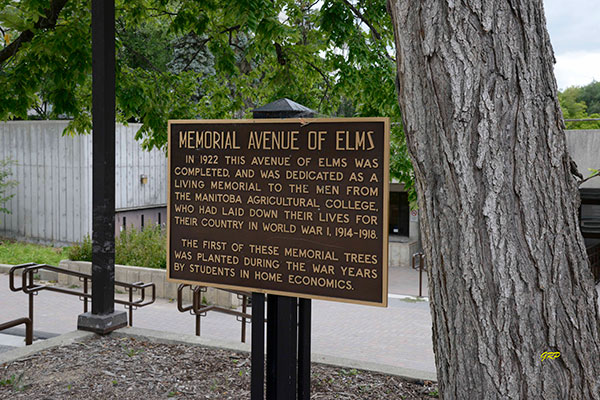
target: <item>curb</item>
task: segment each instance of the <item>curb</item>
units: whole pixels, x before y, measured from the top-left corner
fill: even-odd
[[[397,299],[402,301],[417,302],[429,302],[429,297],[427,296],[420,296],[422,297],[411,295],[407,295],[388,293],[388,299]]]
[[[88,339],[94,336],[94,334],[90,332],[78,331],[74,331],[45,340],[37,342],[31,345],[23,347],[19,347],[0,354],[0,365],[11,362],[34,355],[44,350],[67,345],[76,342]]]
[[[384,364],[356,360],[333,356],[311,353],[311,361],[315,363],[327,365],[344,368],[357,369],[391,375],[398,376],[412,382],[417,382],[430,381],[437,382],[437,377],[435,372],[424,371]]]
[[[131,327],[124,327],[111,332],[111,336],[120,337],[130,337],[147,340],[151,342],[166,344],[175,344],[198,345],[210,348],[225,349],[240,352],[245,352],[250,353],[251,349],[250,344],[233,342],[193,335],[159,331],[150,329]]]
[[[185,334],[180,334],[133,327],[126,327],[114,331],[109,335],[117,337],[129,337],[146,340],[151,342],[167,344],[175,344],[198,345],[206,347],[230,350],[240,352],[250,353],[250,344],[239,343]],[[311,362],[343,368],[357,369],[397,376],[413,382],[422,381],[437,381],[436,373],[382,364],[362,361],[320,354],[311,353]],[[0,365],[31,356],[41,351],[56,347],[68,345],[74,342],[85,340],[95,336],[93,332],[74,331],[46,340],[35,343],[29,346],[21,347],[0,354]]]
[[[9,274],[10,270],[13,266],[13,265],[4,264],[0,264],[0,273],[7,274]]]

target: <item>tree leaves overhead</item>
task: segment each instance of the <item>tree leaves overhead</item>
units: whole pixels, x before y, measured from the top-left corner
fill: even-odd
[[[117,89],[117,119],[122,122],[142,122],[142,127],[137,136],[147,148],[166,146],[166,121],[171,118],[242,118],[250,116],[253,108],[282,97],[288,97],[327,116],[390,116],[393,122],[392,175],[412,187],[412,174],[400,124],[401,118],[395,91],[395,73],[392,26],[383,0],[326,0],[322,2],[302,0],[116,0]],[[90,2],[82,0],[0,0],[0,52],[25,32],[31,31],[30,37],[0,65],[0,119],[67,118],[73,120],[65,132],[72,134],[89,132],[91,128],[91,61]],[[37,23],[53,13],[57,16],[55,25]]]
[[[600,114],[600,82],[593,81],[593,82],[587,85],[582,87],[579,95],[579,99],[587,104],[587,112],[590,114]]]
[[[589,84],[582,87],[570,87],[558,93],[559,102],[565,119],[594,119],[600,118],[600,82],[593,81]],[[600,121],[567,121],[566,124],[567,129],[600,129]]]
[[[0,18],[0,25],[4,37],[11,39],[0,51],[9,50],[15,54],[0,64],[0,85],[4,90],[0,91],[0,119],[27,118],[29,111],[38,107],[44,102],[52,103],[53,111],[44,117],[53,117],[63,114],[72,115],[79,112],[78,92],[88,79],[91,67],[89,32],[90,18],[89,12],[75,14],[76,2],[67,2],[61,9],[61,15],[42,8],[49,5],[46,1],[9,1],[0,1],[0,10],[15,10],[7,21],[5,13]],[[56,24],[47,22],[40,24],[41,19],[56,21]],[[62,15],[71,17],[70,23],[66,23]],[[18,48],[11,49],[10,45],[20,44]]]

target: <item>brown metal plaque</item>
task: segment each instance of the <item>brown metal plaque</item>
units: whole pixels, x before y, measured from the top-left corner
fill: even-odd
[[[389,183],[389,118],[352,118],[348,119],[297,119],[169,121],[169,168],[167,276],[170,281],[291,296],[387,306],[388,239],[387,234]]]

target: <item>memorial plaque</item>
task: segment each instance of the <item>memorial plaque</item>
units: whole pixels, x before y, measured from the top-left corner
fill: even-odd
[[[389,183],[389,118],[351,118],[347,119],[294,119],[169,121],[169,171],[167,276],[169,280],[194,284],[299,297],[322,299],[387,306],[388,241],[387,234]]]

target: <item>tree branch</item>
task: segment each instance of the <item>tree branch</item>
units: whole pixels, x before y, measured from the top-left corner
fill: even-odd
[[[320,109],[323,102],[328,96],[329,90],[331,90],[331,85],[330,80],[326,73],[324,72],[318,67],[315,64],[301,56],[296,52],[292,51],[293,54],[317,72],[322,77],[324,82],[325,82],[326,88],[317,108]]]
[[[194,54],[190,59],[186,65],[182,70],[182,71],[186,71],[191,65],[192,63],[202,50],[206,44],[210,41],[210,37],[204,39],[197,43],[198,48]]]
[[[209,36],[198,43],[198,49],[182,70],[182,71],[186,71],[204,47],[213,37]],[[233,31],[240,29],[241,25],[236,25],[225,29],[219,32],[220,34],[229,33],[229,44],[234,46],[236,46],[232,43],[232,37],[231,35]]]
[[[149,67],[162,75],[164,73],[160,69],[153,64],[151,60],[150,60],[143,54],[139,52],[128,44],[125,39],[120,42],[130,51],[135,54],[139,57],[145,62],[146,62]],[[115,29],[117,34],[118,32],[121,36],[125,31],[125,29],[122,21],[118,20],[115,22],[120,25],[121,29]]]
[[[313,3],[308,5],[304,10],[305,11],[307,11],[311,9],[321,1],[319,0],[318,0],[314,2]]]
[[[326,85],[326,89],[321,99],[317,108],[319,110],[323,102],[327,97],[328,99],[328,93],[331,88],[331,87],[329,79],[325,73],[319,68],[311,62],[307,60],[304,60],[306,63],[321,75]]]
[[[60,13],[66,4],[68,0],[52,0],[49,8],[45,10],[45,17],[40,18],[34,25],[33,29],[29,29],[22,32],[17,39],[12,42],[0,52],[0,71],[2,68],[2,64],[11,57],[15,56],[23,44],[31,41],[35,35],[35,31],[42,29],[53,29],[56,25]]]
[[[381,41],[382,37],[378,31],[362,13],[348,0],[342,0],[352,11],[355,15],[357,17],[368,26],[371,31],[372,36],[377,40]],[[396,63],[395,59],[385,52],[383,52],[383,56],[390,61]]]
[[[378,31],[354,5],[348,0],[342,0],[352,11],[355,15],[369,27],[375,39],[380,40],[381,40],[381,36]]]
[[[587,178],[583,179],[578,182],[578,186],[580,186],[587,181],[588,181],[596,177],[600,177],[600,170],[593,170],[596,172],[594,172],[589,176]]]
[[[281,44],[277,42],[274,42],[274,46],[276,51],[277,60],[280,65],[285,66],[287,61],[286,60]]]

